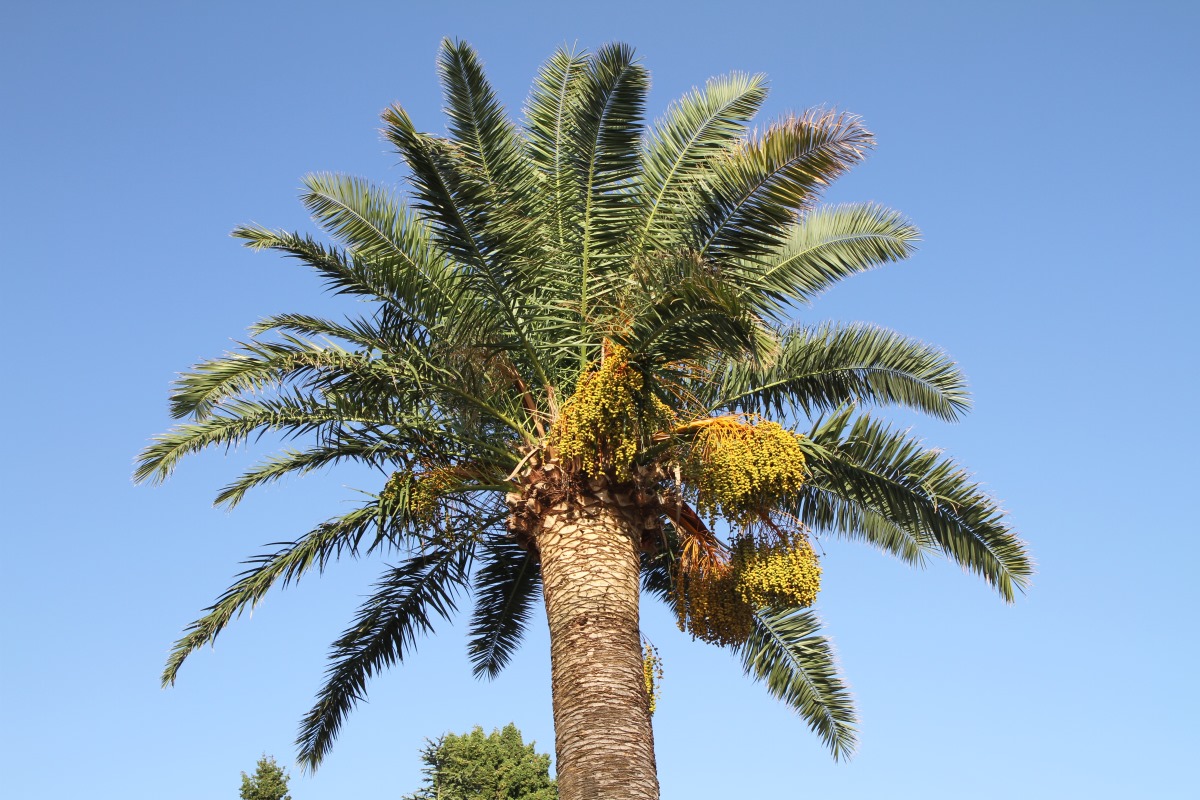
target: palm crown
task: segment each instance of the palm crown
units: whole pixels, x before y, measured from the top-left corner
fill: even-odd
[[[439,56],[449,135],[422,134],[398,105],[383,113],[385,137],[404,158],[411,182],[407,202],[361,180],[326,173],[307,177],[302,201],[336,244],[256,226],[234,231],[248,246],[286,253],[316,270],[334,291],[368,301],[364,315],[339,321],[289,313],[263,319],[237,351],[195,366],[173,387],[171,412],[189,421],[160,436],[142,455],[137,477],[160,481],[190,452],[243,442],[271,430],[307,443],[271,456],[224,487],[216,500],[232,507],[253,487],[343,461],[368,463],[387,476],[366,503],[257,559],[177,643],[163,677],[172,684],[184,659],[278,583],[284,585],[340,556],[398,556],[333,649],[325,686],[300,727],[301,760],[315,767],[372,675],[402,658],[468,588],[475,598],[469,652],[477,674],[495,675],[516,647],[542,584],[543,536],[574,503],[607,502],[631,525],[644,588],[669,604],[692,635],[739,651],[748,672],[797,709],[837,756],[853,747],[853,708],[810,609],[821,572],[806,536],[816,530],[865,541],[912,564],[938,551],[981,576],[1009,601],[1032,574],[1028,557],[994,503],[956,464],[870,417],[865,407],[898,404],[951,420],[968,408],[964,382],[956,366],[936,348],[868,325],[795,326],[791,311],[842,278],[909,255],[918,233],[903,216],[873,204],[818,206],[821,190],[864,156],[873,139],[856,117],[819,110],[785,118],[752,135],[746,128],[767,94],[762,76],[728,75],[683,96],[650,131],[643,122],[648,76],[625,45],[606,46],[591,54],[559,51],[540,69],[519,126],[506,117],[469,46],[446,41]]]

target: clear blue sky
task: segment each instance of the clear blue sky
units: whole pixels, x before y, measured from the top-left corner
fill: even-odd
[[[3,378],[2,725],[3,795],[12,798],[236,798],[238,775],[266,751],[291,764],[295,728],[320,682],[327,649],[380,565],[345,563],[268,600],[187,665],[175,689],[159,690],[158,674],[171,642],[263,543],[292,538],[352,499],[364,476],[333,471],[265,491],[231,514],[211,509],[211,496],[252,454],[197,458],[161,489],[131,485],[132,456],[168,423],[165,392],[175,372],[222,351],[259,316],[284,311],[328,312],[339,307],[296,265],[241,249],[226,233],[243,221],[309,229],[296,195],[303,173],[330,169],[397,184],[404,177],[377,134],[379,110],[399,100],[426,129],[442,128],[433,59],[441,36],[461,36],[476,45],[510,108],[518,109],[537,65],[560,43],[632,42],[653,74],[652,110],[725,70],[766,71],[774,87],[763,119],[822,103],[862,114],[880,142],[870,161],[835,189],[833,199],[875,200],[907,212],[926,236],[911,262],[854,279],[805,312],[803,319],[871,320],[942,345],[971,377],[977,409],[959,425],[900,419],[968,464],[1006,504],[1040,564],[1033,591],[1011,608],[946,562],[917,573],[866,548],[824,540],[826,585],[819,606],[861,708],[861,751],[850,763],[834,763],[801,722],[746,679],[728,654],[689,642],[659,608],[647,609],[644,626],[665,657],[665,692],[655,721],[663,800],[712,797],[931,798],[1179,798],[1195,796],[1198,525],[1196,521],[1197,262],[1200,6],[1192,2],[613,2],[600,3],[10,3],[0,27],[0,151],[7,188],[0,196],[3,319],[10,330]],[[377,679],[320,773],[292,781],[295,800],[394,798],[418,785],[417,750],[425,736],[513,722],[551,751],[547,640],[540,620],[507,673],[490,685],[471,678],[460,627],[426,643],[410,663]]]

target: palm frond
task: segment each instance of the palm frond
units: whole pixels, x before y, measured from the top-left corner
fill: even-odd
[[[293,437],[320,430],[324,426],[346,423],[359,423],[382,426],[392,425],[392,420],[367,408],[339,407],[338,403],[324,403],[297,392],[289,396],[254,401],[234,400],[224,403],[216,413],[197,423],[177,425],[165,433],[154,437],[153,443],[140,454],[134,476],[136,481],[162,482],[171,474],[182,457],[215,446],[232,448],[263,432],[274,431]]]
[[[476,51],[464,42],[442,41],[438,64],[445,96],[449,130],[455,145],[451,152],[465,180],[459,181],[460,202],[469,207],[494,263],[505,262],[535,284],[542,266],[539,241],[541,234],[535,214],[538,186],[535,169],[524,147],[518,128],[507,116],[485,75]],[[513,281],[511,291],[525,293],[525,281]]]
[[[410,182],[418,210],[434,231],[443,249],[461,264],[471,264],[484,270],[485,257],[480,233],[471,224],[472,209],[463,207],[454,193],[453,168],[449,154],[450,143],[420,132],[404,109],[394,104],[383,112],[384,135],[406,161],[411,174]]]
[[[531,211],[526,204],[531,200],[534,188],[532,166],[524,151],[517,127],[508,118],[485,75],[477,53],[464,42],[444,39],[437,62],[444,89],[449,130],[458,146],[457,150],[470,172],[479,178],[498,207],[489,210],[494,213],[509,210],[516,216],[528,215]]]
[[[635,61],[632,48],[621,44],[602,46],[591,59],[581,90],[580,102],[575,109],[573,153],[576,159],[577,180],[582,188],[582,251],[580,255],[579,300],[580,315],[586,322],[590,316],[589,308],[598,295],[605,294],[604,273],[612,268],[630,232],[630,225],[637,212],[637,200],[629,185],[640,176],[640,141],[648,79],[645,69]]]
[[[1016,590],[1024,590],[1033,574],[1033,565],[1019,537],[1009,528],[1003,511],[961,467],[935,450],[927,449],[905,432],[894,431],[864,414],[856,416],[849,407],[818,421],[808,436],[800,441],[816,486],[883,515],[910,532],[917,541],[933,543],[942,553],[993,586],[1006,601],[1013,602]]]
[[[335,294],[344,294],[384,303],[399,313],[402,320],[428,327],[431,323],[420,310],[411,307],[409,287],[403,282],[397,282],[397,272],[389,266],[370,259],[358,259],[334,246],[327,246],[307,236],[250,225],[237,227],[232,233],[233,237],[246,240],[246,246],[256,250],[270,249],[294,258],[311,267],[324,278],[327,286]]]
[[[444,261],[433,248],[427,226],[390,193],[360,178],[332,173],[312,173],[303,178],[305,191],[300,198],[315,220],[332,235],[343,241],[354,255],[380,261],[394,260],[406,272],[422,275],[427,280],[449,278],[443,273]]]
[[[364,357],[349,352],[331,343],[322,344],[287,336],[283,342],[253,341],[239,344],[240,351],[228,352],[221,357],[195,365],[175,382],[171,395],[171,415],[176,418],[191,416],[200,421],[209,419],[222,402],[230,398],[262,391],[268,387],[278,386],[290,379],[350,370],[367,362]]]
[[[716,165],[712,176],[706,180],[703,203],[697,219],[695,249],[703,256],[722,264],[742,260],[762,260],[779,249],[798,212],[811,207],[825,186],[863,158],[874,140],[856,116],[815,110],[779,122]]]
[[[939,349],[877,326],[863,324],[837,325],[827,324],[816,327],[796,328],[785,331],[773,359],[763,362],[731,362],[719,384],[720,397],[712,403],[714,409],[740,409],[756,413],[781,413],[798,408],[809,416],[853,403],[902,405],[949,421],[957,419],[971,407],[966,382],[956,363]]]
[[[483,544],[482,564],[474,574],[475,609],[470,626],[468,652],[476,675],[494,679],[507,664],[521,640],[541,583],[536,552],[522,548],[506,537],[498,537]]]
[[[692,273],[658,287],[645,306],[635,314],[628,333],[613,337],[630,348],[637,363],[658,367],[676,361],[710,358],[720,352],[753,358],[759,354],[764,332],[757,320],[741,302],[737,292],[723,282],[705,275]]]
[[[270,332],[281,332],[308,337],[321,337],[325,339],[340,340],[366,351],[391,349],[401,342],[407,342],[419,336],[419,332],[403,328],[396,330],[391,325],[384,327],[379,324],[378,314],[372,319],[360,317],[350,317],[341,322],[307,314],[284,313],[264,317],[249,327],[249,331],[256,336]]]
[[[857,501],[845,498],[828,488],[810,482],[803,486],[795,499],[794,515],[801,524],[816,532],[828,532],[845,539],[862,541],[915,567],[925,567],[929,555],[938,553],[937,543],[925,532],[908,528],[889,518],[885,512],[864,504],[861,498]]]
[[[287,449],[268,457],[245,472],[219,492],[214,501],[214,505],[232,508],[239,504],[251,489],[281,480],[289,475],[303,475],[342,462],[351,461],[382,468],[409,455],[409,450],[381,437],[340,436],[319,445],[302,450]]]
[[[849,690],[839,673],[830,641],[819,634],[820,624],[814,613],[805,609],[769,609],[756,612],[753,631],[749,639],[739,650],[747,674],[765,683],[772,695],[790,705],[823,740],[837,760],[852,755],[856,742],[856,716]]]
[[[552,384],[535,345],[533,323],[522,307],[530,288],[526,274],[504,246],[488,232],[488,215],[492,202],[461,173],[452,154],[455,146],[417,131],[407,113],[397,105],[384,112],[385,134],[405,159],[412,174],[411,182],[421,210],[426,214],[443,248],[464,267],[464,279],[487,308],[494,310],[497,324],[492,329],[497,337],[489,346],[507,351],[515,364],[528,366],[534,385],[545,387]]]
[[[639,191],[642,218],[634,247],[634,251],[671,249],[677,246],[680,234],[686,230],[686,211],[695,205],[694,194],[698,184],[708,173],[714,159],[733,146],[767,96],[765,75],[732,74],[710,79],[702,90],[694,89],[674,103],[656,126],[644,147],[644,175]]]
[[[365,699],[367,681],[379,671],[401,661],[412,652],[419,637],[432,632],[435,615],[447,620],[456,610],[455,596],[466,584],[472,550],[469,539],[457,546],[416,555],[385,573],[376,585],[376,592],[362,604],[353,624],[333,645],[325,681],[314,706],[302,721],[297,742],[299,749],[298,760],[310,770],[315,770],[329,750],[346,716],[359,701]]]
[[[389,297],[399,300],[421,320],[431,321],[445,315],[462,296],[456,286],[456,276],[444,256],[436,248],[428,226],[388,192],[360,178],[326,173],[306,175],[303,181],[306,190],[301,199],[313,218],[325,229],[345,243],[356,260],[370,262],[371,268],[386,281]]]
[[[294,542],[282,543],[283,547],[275,552],[260,555],[246,561],[251,567],[237,576],[237,581],[222,594],[203,616],[189,625],[180,639],[175,643],[162,676],[163,687],[174,684],[182,664],[190,654],[201,647],[212,643],[231,621],[260,602],[273,585],[280,583],[286,587],[314,567],[323,572],[328,563],[346,552],[357,555],[363,537],[369,529],[377,525],[380,519],[378,505],[370,503],[335,519],[329,520]]]
[[[540,69],[525,107],[525,115],[530,157],[542,175],[543,185],[543,209],[552,245],[560,260],[577,249],[582,205],[579,186],[574,177],[574,158],[570,149],[575,136],[574,129],[582,82],[587,72],[588,56],[559,48]]]
[[[735,262],[726,266],[726,275],[741,286],[746,294],[755,298],[764,311],[778,315],[785,313],[790,305],[797,301],[808,302],[837,282],[849,276],[889,263],[903,260],[912,254],[921,234],[901,213],[870,203],[819,207],[801,217],[798,222],[790,226],[781,247],[762,261]]]

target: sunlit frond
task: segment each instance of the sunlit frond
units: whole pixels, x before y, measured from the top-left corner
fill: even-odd
[[[537,242],[541,235],[535,216],[538,186],[534,167],[525,149],[517,126],[510,120],[485,75],[477,53],[466,42],[443,40],[438,59],[439,74],[443,85],[449,132],[455,145],[450,152],[461,176],[452,182],[458,191],[460,207],[472,218],[492,263],[506,263],[520,271],[536,272],[539,248]],[[519,282],[509,288],[516,293],[523,291]]]
[[[414,300],[410,282],[403,279],[391,264],[370,258],[357,258],[338,247],[322,244],[309,236],[267,229],[260,226],[240,226],[233,231],[232,236],[246,241],[248,247],[258,250],[274,250],[296,259],[312,268],[325,279],[327,287],[335,294],[344,294],[371,301],[377,301],[394,313],[394,317],[402,326],[426,329],[437,324],[428,314],[428,310]]]
[[[304,450],[286,449],[268,457],[245,472],[219,492],[214,501],[215,505],[233,508],[243,500],[247,492],[257,487],[279,481],[289,476],[299,476],[344,462],[351,461],[382,469],[409,456],[410,451],[397,443],[376,437],[342,435]]]
[[[488,343],[489,347],[505,351],[514,362],[529,367],[531,383],[543,387],[552,385],[536,341],[535,321],[523,311],[529,275],[518,263],[503,257],[510,254],[511,241],[494,238],[488,224],[490,202],[455,163],[454,146],[440,139],[418,132],[407,113],[397,105],[384,112],[385,135],[405,159],[412,174],[411,184],[420,209],[426,216],[443,248],[463,268],[464,280],[483,305],[493,310],[498,324],[493,329],[495,338]]]
[[[798,212],[813,207],[822,189],[864,157],[874,140],[856,116],[816,110],[777,123],[713,166],[713,175],[705,181],[703,200],[695,228],[695,248],[705,257],[724,263],[747,259],[763,261],[782,246]]]
[[[773,356],[766,361],[731,361],[719,384],[719,397],[712,402],[714,409],[738,409],[765,414],[799,410],[808,415],[832,410],[847,404],[906,406],[946,420],[955,420],[970,407],[966,381],[956,364],[942,350],[883,328],[864,324],[836,325],[828,324],[810,328],[796,328],[785,331]]]
[[[746,673],[765,683],[770,693],[795,709],[830,749],[835,759],[848,758],[853,752],[856,741],[856,716],[849,690],[839,673],[829,640],[819,634],[820,624],[813,611],[798,609],[769,609],[756,612],[753,632],[740,651]]]
[[[863,541],[915,567],[924,567],[929,556],[938,552],[937,544],[930,535],[920,530],[913,530],[891,519],[884,510],[845,498],[835,491],[810,481],[795,499],[794,515],[799,523],[818,533],[830,533],[847,539]]]
[[[575,159],[572,152],[578,106],[582,99],[580,90],[588,68],[587,54],[560,49],[543,65],[535,79],[525,110],[528,150],[542,177],[542,213],[557,260],[564,263],[569,254],[579,253],[582,203],[579,183],[575,179]]]
[[[399,662],[412,653],[419,638],[432,632],[435,617],[449,618],[456,609],[455,597],[466,585],[472,550],[469,540],[458,546],[417,555],[385,573],[376,585],[374,594],[363,603],[353,624],[333,645],[324,685],[318,694],[315,705],[302,721],[297,741],[299,761],[310,770],[315,769],[330,749],[347,715],[358,702],[365,699],[367,681],[379,671]]]
[[[589,62],[589,69],[580,87],[580,101],[574,110],[573,143],[576,177],[582,188],[581,243],[579,285],[579,312],[586,325],[596,299],[606,294],[609,274],[618,264],[639,206],[629,184],[639,179],[641,154],[640,144],[645,98],[649,83],[645,69],[635,61],[632,48],[618,44],[601,47]]]
[[[756,357],[764,344],[765,332],[758,320],[740,300],[738,293],[726,284],[703,274],[692,273],[662,286],[644,307],[638,309],[627,334],[615,338],[630,349],[638,363],[657,366],[687,360],[700,360],[724,353],[748,357]]]
[[[327,564],[344,553],[358,556],[363,538],[373,528],[378,528],[381,535],[379,507],[371,503],[321,525],[300,539],[286,543],[277,551],[257,556],[245,562],[251,567],[239,575],[238,580],[217,599],[204,616],[189,625],[184,635],[174,646],[162,676],[163,686],[173,685],[183,663],[190,654],[204,645],[211,644],[230,621],[256,605],[276,583],[286,587],[314,567],[323,572]]]
[[[914,252],[920,233],[902,214],[873,204],[821,206],[804,215],[790,227],[779,249],[760,260],[746,260],[730,263],[725,267],[726,273],[765,312],[775,316],[786,314],[796,302],[808,302],[840,280],[885,264],[902,260]]]
[[[905,529],[919,542],[932,542],[942,553],[991,584],[1006,601],[1013,602],[1016,592],[1028,586],[1034,567],[1022,543],[1009,526],[1001,509],[959,465],[936,450],[927,449],[906,432],[894,431],[866,415],[855,416],[851,409],[842,410],[817,423],[803,443],[815,485],[866,509],[878,512]]]
[[[686,214],[696,206],[696,191],[716,160],[737,143],[747,124],[764,101],[767,93],[765,75],[732,74],[710,79],[702,90],[694,89],[674,103],[658,123],[645,144],[644,177],[639,189],[641,214],[634,246],[635,252],[673,249],[681,244],[680,237],[687,232]]]
[[[171,474],[182,457],[216,446],[231,449],[264,432],[275,431],[291,438],[318,431],[327,426],[351,422],[371,425],[388,426],[391,420],[372,409],[354,408],[339,408],[337,403],[325,403],[298,393],[279,398],[253,401],[235,400],[222,404],[219,411],[199,422],[179,425],[155,437],[152,444],[143,451],[139,459],[134,479],[141,481],[161,482]]]

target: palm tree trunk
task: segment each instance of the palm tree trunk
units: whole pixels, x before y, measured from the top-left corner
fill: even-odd
[[[639,619],[639,541],[633,523],[603,490],[592,496],[575,497],[550,509],[537,536],[551,645],[552,687],[557,759],[557,775],[560,800],[659,800],[648,697],[644,684]]]

